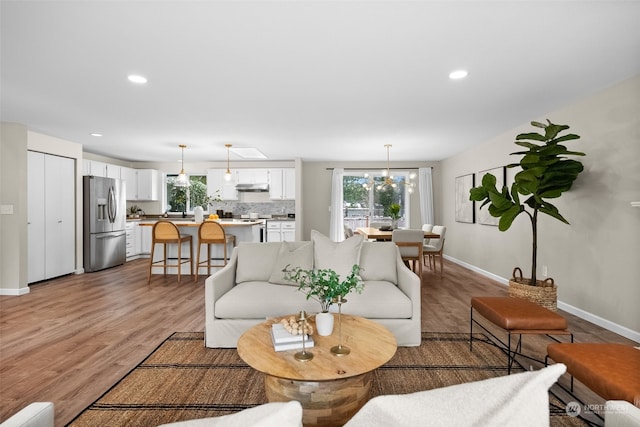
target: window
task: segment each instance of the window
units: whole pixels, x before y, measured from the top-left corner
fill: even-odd
[[[394,173],[388,180],[378,172],[345,172],[343,180],[344,220],[345,225],[355,230],[357,227],[374,226],[391,224],[392,218],[391,205],[396,204],[400,205],[398,226],[405,227],[409,225],[409,202],[408,191],[411,186],[408,170]]]
[[[210,199],[207,194],[207,179],[206,175],[193,175],[189,176],[190,187],[177,187],[175,184],[178,174],[166,175],[166,204],[168,212],[192,213],[195,206],[201,206],[206,211],[208,211]]]

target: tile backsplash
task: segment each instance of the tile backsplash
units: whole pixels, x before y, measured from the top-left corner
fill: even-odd
[[[220,209],[226,212],[233,212],[234,215],[240,215],[252,213],[257,213],[263,215],[271,214],[272,215],[285,215],[291,213],[295,213],[295,200],[283,200],[285,201],[259,202],[250,203],[245,202],[225,201],[213,203],[210,209],[215,212],[215,210]]]

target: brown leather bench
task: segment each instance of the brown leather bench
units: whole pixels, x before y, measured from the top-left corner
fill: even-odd
[[[471,302],[470,327],[470,348],[472,352],[473,336],[473,327],[474,323],[482,328],[501,344],[508,357],[508,364],[507,369],[509,375],[516,355],[519,355],[541,363],[545,363],[521,353],[523,334],[539,334],[546,335],[557,341],[553,336],[560,335],[569,335],[573,343],[573,335],[567,328],[567,322],[564,317],[544,307],[524,299],[512,297],[472,297]],[[508,340],[506,344],[496,336],[474,318],[474,310],[490,322],[506,331],[508,335]],[[513,334],[518,335],[518,342],[512,352],[511,338]]]
[[[552,343],[547,346],[547,357],[558,363],[564,363],[567,367],[567,372],[589,388],[606,400],[625,400],[640,407],[640,350],[629,345],[602,343]]]

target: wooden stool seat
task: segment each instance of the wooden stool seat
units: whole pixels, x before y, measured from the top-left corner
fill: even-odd
[[[181,282],[181,266],[185,263],[190,263],[190,275],[193,275],[193,255],[192,236],[188,235],[180,235],[178,227],[170,221],[164,220],[160,220],[153,225],[152,232],[152,241],[149,268],[148,283],[150,285],[151,276],[153,267],[163,267],[165,276],[169,267],[177,267],[178,282]],[[172,264],[167,257],[167,246],[171,244],[177,244],[177,262]],[[155,244],[164,244],[164,255],[162,260],[154,261]],[[190,254],[188,259],[182,259],[182,247],[183,243],[189,243],[189,252]]]
[[[558,363],[564,363],[567,367],[567,372],[606,400],[625,400],[640,407],[640,350],[629,345],[602,343],[552,343],[547,346],[547,357]]]
[[[472,349],[473,336],[472,332],[474,322],[502,344],[508,355],[508,371],[509,375],[516,354],[543,363],[543,362],[521,354],[521,340],[523,334],[535,334],[546,335],[555,340],[554,335],[570,335],[573,343],[573,335],[567,328],[567,322],[564,317],[544,307],[524,299],[511,297],[473,297],[471,301],[470,334],[470,349]],[[474,310],[495,325],[507,331],[509,340],[506,344],[479,323],[473,317]],[[511,350],[511,334],[517,334],[519,338],[514,351]]]
[[[227,246],[230,242],[235,248],[236,242],[236,235],[227,235],[223,227],[218,222],[212,221],[205,221],[198,228],[198,240],[197,260],[195,276],[195,280],[197,281],[200,267],[206,265],[207,269],[207,273],[209,276],[211,267],[223,267],[227,265],[229,257],[228,258]],[[211,264],[211,244],[219,244],[223,245],[223,264]],[[207,255],[206,260],[200,262],[201,250],[201,244],[207,244]]]

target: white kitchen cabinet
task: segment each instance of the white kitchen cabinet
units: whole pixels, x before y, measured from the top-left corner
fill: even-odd
[[[149,255],[151,251],[152,239],[152,226],[142,226],[138,225],[139,233],[139,239],[140,243],[139,254],[144,255]]]
[[[269,177],[269,169],[237,169],[237,184],[261,184],[268,183]]]
[[[83,175],[91,175],[101,177],[106,177],[118,179],[122,179],[121,172],[122,167],[118,165],[115,165],[99,161],[85,159],[83,162]]]
[[[288,200],[294,200],[296,197],[296,183],[295,168],[285,168],[281,171],[283,171],[283,178],[284,186],[283,195],[283,199]]]
[[[159,197],[158,171],[153,169],[137,169],[122,167],[122,178],[126,184],[126,200],[131,201],[137,200],[144,201],[157,201]]]
[[[126,255],[127,259],[131,259],[138,256],[140,252],[140,228],[137,222],[127,221],[126,226]]]
[[[269,170],[269,187],[270,199],[275,200],[295,200],[295,168],[274,168]]]
[[[28,282],[30,283],[71,273],[75,271],[75,163],[74,159],[28,151],[28,250],[29,257],[28,276]]]
[[[106,175],[108,178],[121,179],[121,171],[122,167],[118,165],[108,164],[106,164]]]
[[[295,241],[295,221],[280,221],[268,220],[266,229],[267,233],[267,242]]]
[[[138,200],[149,201],[158,201],[158,171],[153,169],[137,169],[137,178]]]
[[[137,173],[136,169],[125,167],[123,167],[121,171],[122,178],[125,182],[126,194],[126,200],[137,200],[138,194],[138,182]]]
[[[212,197],[218,196],[223,200],[238,200],[238,194],[236,190],[236,173],[232,172],[231,180],[225,180],[225,175],[226,169],[209,169],[207,172],[207,194]],[[219,194],[215,193],[219,190]]]

